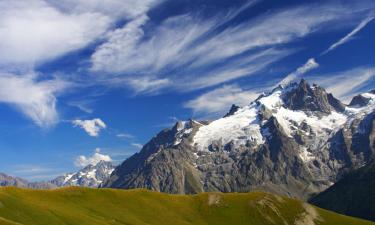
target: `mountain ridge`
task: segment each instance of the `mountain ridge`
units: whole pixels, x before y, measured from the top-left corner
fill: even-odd
[[[227,116],[211,122],[202,122],[193,120],[177,123],[173,128],[162,131],[147,143],[142,150],[125,161],[115,169],[112,175],[101,187],[124,188],[142,188],[171,193],[196,193],[208,191],[235,192],[245,192],[255,190],[262,190],[306,200],[311,195],[326,189],[338,180],[342,175],[368,162],[375,150],[368,140],[364,148],[358,148],[360,142],[371,136],[372,132],[361,128],[374,119],[367,117],[373,114],[375,94],[369,93],[363,95],[369,99],[367,105],[359,107],[347,106],[317,85],[309,85],[304,79],[300,82],[277,87],[269,93],[263,94],[247,106],[239,108],[233,105]]]
[[[3,173],[0,173],[0,186],[12,186],[21,188],[42,189],[54,189],[62,187],[72,186],[76,186],[96,188],[106,179],[108,178],[114,169],[114,167],[111,162],[101,161],[94,165],[90,164],[81,169],[76,172],[64,174],[49,181],[31,182],[24,179],[7,175]]]

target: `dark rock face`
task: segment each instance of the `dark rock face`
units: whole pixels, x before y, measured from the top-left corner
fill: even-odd
[[[366,165],[352,172],[345,176],[335,184],[323,192],[312,198],[309,202],[319,207],[334,211],[342,214],[365,219],[375,221],[375,160],[373,160]]]
[[[340,101],[332,96],[332,94],[327,94],[324,89],[316,85],[310,86],[305,80],[301,80],[297,88],[293,91],[287,94],[284,101],[286,105],[289,109],[296,110],[310,111],[314,112],[316,111],[326,113],[330,113],[333,109],[340,112],[344,111],[345,107]]]
[[[119,165],[102,187],[123,188],[146,188],[157,191],[172,193],[196,193],[208,191],[235,192],[246,192],[254,190],[262,190],[302,199],[306,199],[313,194],[324,190],[350,171],[368,162],[374,154],[374,105],[354,109],[348,108],[322,88],[315,85],[311,86],[305,81],[283,88],[279,87],[267,95],[263,95],[247,107],[237,108],[223,118],[207,123],[194,121],[180,122],[170,129],[164,130],[146,144],[142,150]]]
[[[232,115],[240,109],[240,107],[236,105],[233,104],[230,109],[229,112],[223,117],[228,117]]]
[[[351,101],[349,105],[352,106],[357,106],[361,107],[367,105],[369,101],[370,100],[360,95],[356,96],[351,100]]]
[[[199,183],[199,175],[196,170],[192,165],[194,160],[194,155],[190,152],[186,151],[192,138],[188,133],[184,134],[185,129],[190,129],[192,134],[199,128],[199,124],[193,120],[185,123],[178,122],[172,129],[168,129],[161,132],[148,143],[144,146],[141,152],[134,155],[125,161],[121,166],[117,167],[112,175],[101,187],[123,187],[130,188],[146,188],[162,192],[175,193],[196,193],[204,191]],[[181,138],[181,142],[176,144],[176,138]]]

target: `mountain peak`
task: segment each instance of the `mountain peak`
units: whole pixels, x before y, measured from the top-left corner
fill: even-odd
[[[69,186],[77,186],[94,187],[98,187],[103,181],[109,177],[114,169],[114,167],[111,162],[101,160],[95,165],[90,164],[85,167],[77,172],[67,174],[63,176],[58,177],[50,182],[58,187]]]
[[[224,118],[232,115],[240,109],[240,107],[234,104],[233,103],[229,111],[224,117]]]
[[[369,101],[375,101],[375,90],[373,90],[366,93],[360,94],[356,96],[355,95],[349,104],[350,107],[362,107],[367,105],[371,102]]]
[[[298,85],[294,85],[294,87],[291,91],[287,91],[283,99],[285,104],[287,108],[294,110],[310,111],[315,112],[321,112],[329,114],[332,110],[336,111],[341,112],[345,110],[345,105],[342,103],[331,94],[328,94],[325,89],[315,84],[311,85],[305,80],[303,78]]]

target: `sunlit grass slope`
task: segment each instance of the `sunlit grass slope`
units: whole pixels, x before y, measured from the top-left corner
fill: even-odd
[[[344,224],[349,225],[353,224],[364,225],[373,223],[344,216],[313,207],[299,201],[258,192],[243,194],[230,194],[208,193],[191,196],[161,194],[144,190],[123,190],[103,189],[69,188],[54,190],[29,190],[13,188],[1,188],[0,193],[0,224],[22,224],[27,225],[40,224],[53,225],[66,224],[93,225],[98,224],[102,225],[109,224],[169,225],[201,225],[213,224],[212,225],[250,224],[254,225],[283,224],[309,225],[314,224]]]

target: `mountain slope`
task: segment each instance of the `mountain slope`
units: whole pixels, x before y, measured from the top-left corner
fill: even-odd
[[[276,225],[283,224],[287,225],[324,224],[369,225],[374,223],[344,216],[314,207],[299,201],[260,192],[243,194],[234,194],[208,193],[197,195],[170,195],[141,190],[128,190],[98,189],[76,188],[66,188],[49,191],[42,191],[11,188],[0,188],[0,217],[19,224],[31,225],[52,224],[56,225],[63,224],[77,224],[81,225],[90,224],[109,224],[166,225],[170,224],[177,225],[206,225],[210,224],[223,225],[231,224]],[[1,220],[0,224],[7,224]]]
[[[306,200],[312,194],[324,190],[334,183],[344,174],[367,163],[375,151],[373,143],[374,131],[368,128],[374,119],[375,95],[370,92],[361,96],[369,100],[364,104],[346,106],[318,85],[309,85],[304,79],[299,83],[293,83],[285,87],[277,87],[272,92],[262,95],[249,105],[241,108],[232,105],[231,111],[225,117],[211,122],[191,120],[177,123],[173,128],[162,131],[146,144],[141,151],[128,159],[115,169],[111,176],[102,186],[107,187],[131,189],[132,188],[142,188],[171,193],[196,193],[208,191],[235,192],[245,192],[255,190],[262,190]]]
[[[375,221],[375,159],[371,163],[349,174],[325,191],[316,196],[310,200],[311,203],[320,207],[338,212],[339,213]]]

